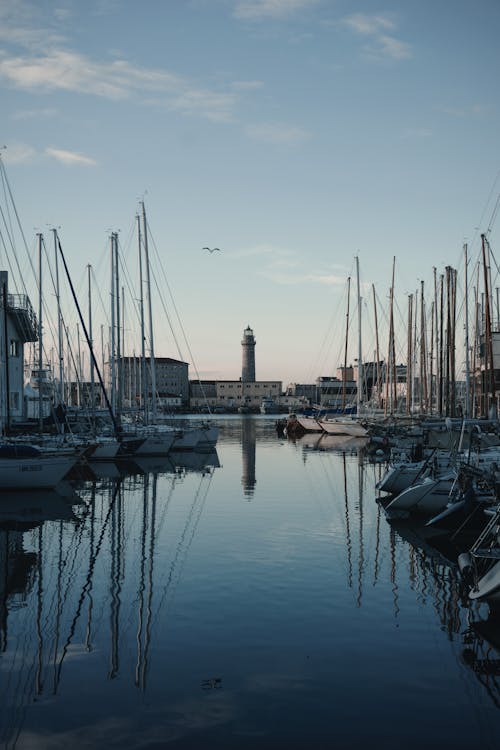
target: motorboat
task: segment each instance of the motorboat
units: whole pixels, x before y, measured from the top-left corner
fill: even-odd
[[[385,506],[385,510],[388,517],[406,517],[410,515],[433,516],[442,511],[450,500],[450,496],[457,485],[457,472],[453,470],[435,479],[431,477],[426,477],[421,481],[402,491]]]

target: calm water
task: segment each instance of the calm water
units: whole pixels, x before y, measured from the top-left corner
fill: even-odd
[[[488,621],[488,607],[467,610],[454,569],[417,539],[413,544],[389,526],[375,499],[374,486],[384,467],[365,461],[353,446],[347,453],[315,450],[312,440],[294,443],[276,437],[273,417],[218,418],[222,429],[216,455],[205,457],[211,467],[202,471],[203,462],[173,471],[172,464],[121,477],[105,476],[76,483],[64,498],[52,493],[2,498],[0,508],[0,638],[1,742],[5,748],[367,748],[497,748],[500,741],[500,651],[500,627]]]

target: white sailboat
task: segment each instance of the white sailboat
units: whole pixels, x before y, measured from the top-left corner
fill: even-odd
[[[365,426],[358,421],[362,394],[363,382],[362,349],[361,343],[362,339],[361,332],[361,302],[359,272],[359,260],[357,255],[356,257],[357,288],[358,308],[358,369],[357,392],[357,417],[345,417],[323,418],[318,419],[318,423],[325,432],[330,435],[347,435],[353,437],[367,437],[369,433]],[[346,352],[347,350],[348,322],[346,328]],[[346,362],[344,362],[344,378],[346,369]]]

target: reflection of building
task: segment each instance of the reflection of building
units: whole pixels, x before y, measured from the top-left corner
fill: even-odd
[[[6,647],[8,610],[25,606],[27,594],[33,585],[34,570],[37,560],[35,553],[26,552],[23,548],[23,535],[22,531],[0,528],[0,646],[3,651]]]
[[[256,482],[256,476],[255,472],[256,466],[256,426],[255,419],[251,417],[242,419],[242,483],[245,496],[249,497],[253,495]]]

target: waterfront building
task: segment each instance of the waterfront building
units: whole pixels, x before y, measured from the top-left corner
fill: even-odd
[[[197,380],[191,382],[190,408],[194,410],[207,408],[211,410],[236,411],[241,408],[247,408],[251,411],[259,411],[263,398],[271,398],[279,404],[282,391],[282,381],[264,381],[244,382],[240,380],[201,381]]]
[[[156,379],[157,403],[160,408],[178,408],[187,406],[189,402],[189,386],[188,363],[168,357],[154,357]],[[141,358],[127,356],[121,358],[122,368],[124,407],[138,407],[143,401],[142,395],[145,391],[150,399],[152,395],[151,388],[151,357],[145,357],[145,365],[143,369]],[[144,370],[147,383],[145,389],[142,383],[142,374]]]
[[[8,289],[8,271],[0,271],[0,304],[2,323],[0,327],[0,406],[2,427],[8,427],[11,420],[22,420],[26,415],[26,410],[24,396],[24,344],[38,341],[38,322],[30,301],[27,295],[21,294],[9,294]]]

